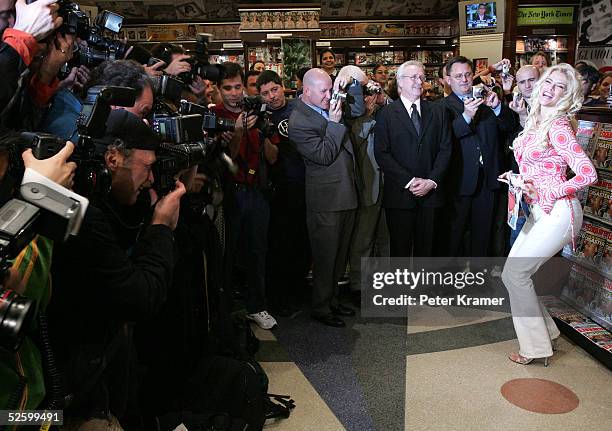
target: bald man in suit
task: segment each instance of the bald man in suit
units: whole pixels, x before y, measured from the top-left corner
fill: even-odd
[[[350,141],[347,127],[342,124],[342,103],[330,103],[332,86],[332,80],[323,69],[311,69],[304,76],[302,97],[297,102],[289,120],[289,136],[304,160],[306,171],[305,187],[306,191],[307,222],[313,257],[313,276],[312,317],[325,325],[336,327],[346,326],[340,316],[353,316],[355,311],[339,303],[338,295],[338,282],[345,269],[357,205],[357,194],[355,178],[353,149]]]

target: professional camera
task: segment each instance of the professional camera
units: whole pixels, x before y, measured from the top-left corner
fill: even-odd
[[[4,348],[8,350],[14,351],[18,350],[25,333],[30,326],[35,314],[35,302],[28,298],[22,296],[11,290],[0,286],[0,348]]]
[[[182,100],[180,104],[179,112],[184,115],[195,114],[201,115],[203,120],[202,125],[203,130],[207,132],[209,136],[213,136],[219,133],[230,131],[230,132],[235,130],[235,120],[227,118],[223,118],[218,116],[207,108],[207,107],[183,100]]]
[[[5,279],[11,266],[11,260],[17,256],[38,233],[55,241],[63,241],[71,234],[77,234],[80,226],[79,222],[82,218],[81,203],[71,197],[38,182],[30,181],[20,187],[20,199],[12,199],[0,208],[0,283]],[[21,296],[15,292],[0,285],[0,348],[16,351],[19,347],[32,320],[36,309],[32,300]]]
[[[178,144],[197,141],[203,139],[202,120],[202,116],[197,114],[189,115],[155,115],[153,119],[152,126],[153,130],[158,134],[163,142]]]
[[[242,101],[242,106],[244,111],[250,114],[253,114],[257,116],[257,119],[254,127],[258,129],[263,132],[264,136],[268,136],[270,129],[270,124],[268,118],[267,107],[260,95],[254,96],[245,96]]]
[[[157,159],[153,167],[153,174],[155,179],[153,187],[160,197],[172,191],[175,185],[175,179],[180,171],[201,164],[207,164],[216,152],[215,149],[218,145],[213,139],[203,138],[197,142],[178,144],[172,144],[162,143],[156,153]],[[198,120],[201,125],[201,118]]]
[[[181,99],[181,95],[183,87],[183,83],[179,80],[171,76],[167,75],[164,75],[152,78],[154,86],[154,92],[156,97],[160,99],[169,100],[167,101],[177,102]]]
[[[125,56],[128,47],[120,41],[104,36],[104,32],[109,31],[118,35],[123,23],[123,16],[105,10],[98,14],[92,25],[88,14],[80,10],[77,4],[68,0],[58,0],[59,7],[58,15],[63,18],[63,23],[59,30],[62,34],[71,34],[87,42],[87,46],[78,50],[69,64],[69,67],[84,65],[91,68],[107,60],[121,59]],[[37,0],[25,0],[29,5]]]
[[[477,85],[472,87],[472,98],[477,99],[484,99],[490,91],[488,87],[483,84],[479,84]]]

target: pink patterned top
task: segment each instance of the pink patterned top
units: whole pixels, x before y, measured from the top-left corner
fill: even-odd
[[[596,182],[597,176],[595,168],[577,141],[568,119],[562,118],[553,122],[548,135],[549,145],[544,149],[535,144],[535,134],[527,134],[514,143],[514,152],[523,180],[531,180],[538,194],[538,205],[549,215],[557,199],[572,199],[575,195],[576,191]],[[568,165],[575,172],[576,176],[569,180],[565,177]]]

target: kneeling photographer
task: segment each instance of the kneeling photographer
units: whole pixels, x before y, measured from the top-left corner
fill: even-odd
[[[109,194],[91,196],[91,204],[78,237],[56,247],[54,255],[52,271],[56,288],[49,309],[49,322],[52,329],[52,344],[57,354],[57,361],[66,397],[65,415],[69,424],[77,428],[82,423],[96,420],[111,423],[122,417],[128,407],[129,396],[134,390],[132,329],[131,322],[138,321],[155,312],[164,301],[171,281],[174,259],[172,232],[178,220],[180,200],[186,189],[177,181],[175,190],[156,202],[150,222],[147,221],[148,203],[140,203],[139,194],[153,183],[152,167],[155,161],[158,138],[142,120],[125,110],[117,109],[111,111],[107,121],[105,134],[96,144],[105,146],[104,167],[110,171],[112,182]],[[150,193],[153,203],[158,198],[151,189]]]
[[[224,200],[228,233],[228,244],[226,250],[226,281],[231,284],[234,256],[239,254],[238,244],[246,247],[247,282],[246,303],[248,317],[264,329],[270,329],[276,325],[276,320],[267,312],[265,302],[265,271],[269,214],[269,205],[266,193],[268,186],[267,165],[275,162],[278,150],[263,134],[265,109],[260,99],[243,97],[243,89],[244,75],[239,65],[227,62],[223,63],[224,69],[220,81],[220,91],[224,102],[215,106],[213,111],[220,117],[235,120],[236,124],[234,132],[225,132],[220,136],[228,144],[230,156],[238,167],[238,172],[228,179]]]

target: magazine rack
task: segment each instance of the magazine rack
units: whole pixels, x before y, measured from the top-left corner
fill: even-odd
[[[574,312],[563,312],[552,306],[552,314],[561,325],[561,330],[570,338],[610,368],[612,368],[612,173],[612,108],[584,108],[577,116],[578,121],[577,140],[594,163],[598,174],[598,182],[586,189],[578,196],[583,206],[584,217],[582,226],[576,240],[576,249],[573,251],[571,244],[565,247],[562,254],[573,263],[569,276],[561,295],[560,300],[572,307]]]

